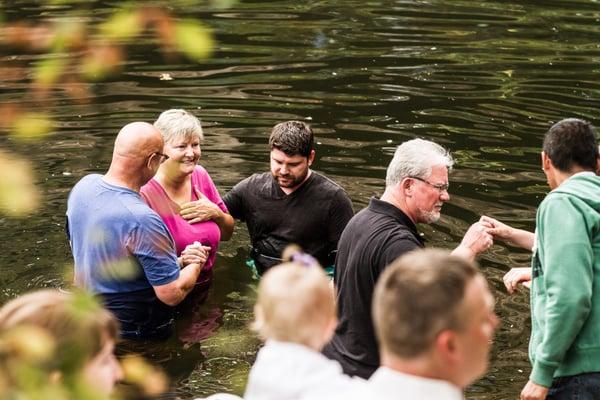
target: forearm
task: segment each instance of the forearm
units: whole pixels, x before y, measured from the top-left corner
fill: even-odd
[[[509,237],[505,239],[508,243],[521,248],[529,250],[532,250],[534,243],[534,233],[524,230],[520,229],[512,228]]]
[[[226,241],[230,239],[232,235],[234,228],[234,221],[233,217],[229,214],[219,209],[219,214],[215,217],[214,221],[216,222],[219,227],[221,235],[221,241]]]
[[[461,244],[451,252],[451,255],[460,257],[470,261],[474,260],[476,256],[476,253],[467,246]]]
[[[170,306],[175,306],[183,301],[187,295],[193,288],[202,269],[201,265],[196,263],[192,263],[181,269],[179,276],[176,280],[167,285],[155,287],[155,292],[160,300],[164,303]]]

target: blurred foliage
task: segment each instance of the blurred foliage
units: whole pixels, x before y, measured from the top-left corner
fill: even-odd
[[[34,183],[34,175],[30,164],[23,160],[0,151],[0,212],[4,214],[19,216],[24,216],[34,211],[37,207],[39,203],[39,192]]]
[[[4,400],[95,400],[122,399],[124,390],[117,389],[109,398],[94,388],[93,383],[87,381],[83,373],[86,364],[94,354],[90,354],[89,346],[80,346],[86,339],[79,336],[77,332],[70,332],[67,339],[54,337],[52,333],[38,326],[21,324],[0,333],[0,398]],[[167,389],[168,384],[166,376],[139,356],[128,356],[122,362],[125,383],[137,387],[140,394],[149,397],[159,395]],[[83,325],[94,318],[100,305],[94,296],[85,292],[73,292],[68,309],[69,313]],[[69,362],[56,362],[56,360],[68,360]]]
[[[0,49],[12,57],[6,57],[0,66],[0,71],[6,79],[28,84],[27,98],[40,104],[40,109],[50,109],[55,103],[67,101],[80,102],[92,98],[93,83],[104,80],[121,72],[127,64],[128,47],[141,43],[157,46],[167,61],[172,61],[181,56],[193,61],[202,61],[211,55],[215,45],[212,31],[199,20],[176,17],[174,10],[198,5],[197,1],[182,0],[162,1],[125,1],[111,14],[102,19],[83,18],[84,11],[93,9],[95,1],[85,0],[39,0],[37,4],[70,7],[72,11],[61,17],[38,21],[31,19],[12,21],[0,10]],[[35,187],[30,167],[0,153],[0,165],[4,168],[0,183],[0,213],[16,216],[22,216],[34,211],[39,195]],[[23,107],[18,99],[0,100],[0,132],[4,132],[21,141],[32,141],[47,137],[53,130],[52,116],[48,113],[34,112]],[[207,6],[219,9],[231,6],[235,0],[206,0]],[[0,2],[0,6],[10,6],[9,2]]]

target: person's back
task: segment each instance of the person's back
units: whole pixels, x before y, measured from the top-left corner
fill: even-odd
[[[146,235],[154,229],[165,234],[164,227],[157,214],[147,207],[137,192],[123,187],[112,185],[102,180],[102,175],[94,174],[85,177],[73,187],[68,200],[68,234],[71,239],[72,249],[75,260],[75,281],[76,285],[100,294],[109,294],[151,289],[138,260],[130,255],[141,253],[156,254],[157,262],[163,255],[166,262],[175,262],[173,255],[163,252],[173,246],[168,235],[158,234],[153,237]],[[168,275],[163,279],[167,280],[172,277]]]
[[[336,397],[343,398],[357,388],[362,387],[363,381],[346,376],[337,362],[329,360],[319,353],[320,349],[329,338],[335,326],[335,313],[333,294],[328,280],[318,264],[307,267],[294,262],[277,266],[269,270],[261,280],[255,312],[256,316],[254,327],[267,342],[259,352],[256,361],[251,370],[244,398],[250,400],[325,399]]]
[[[542,168],[552,190],[541,203],[536,216],[536,244],[532,261],[531,309],[532,319],[532,328],[529,352],[532,368],[529,380],[521,394],[521,398],[532,399],[569,399],[573,398],[590,399],[597,398],[600,379],[600,254],[600,178],[596,176],[599,160],[598,146],[596,129],[588,122],[577,119],[565,119],[553,125],[544,135],[542,158]]]

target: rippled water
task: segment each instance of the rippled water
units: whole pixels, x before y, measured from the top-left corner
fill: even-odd
[[[1,302],[32,288],[64,285],[65,273],[73,268],[63,228],[66,197],[72,185],[86,173],[104,171],[109,164],[113,137],[121,126],[133,120],[153,121],[164,108],[187,107],[201,117],[206,130],[202,161],[223,194],[242,178],[268,167],[267,138],[271,126],[285,119],[302,119],[311,122],[318,138],[316,169],[344,185],[358,210],[383,189],[385,169],[397,144],[414,137],[429,138],[451,149],[458,163],[451,178],[451,199],[439,224],[421,227],[431,246],[455,247],[467,227],[484,213],[525,229],[533,229],[535,208],[548,190],[538,164],[542,134],[551,123],[568,116],[581,117],[600,125],[596,118],[600,95],[600,6],[597,1],[439,1],[288,1],[241,1],[230,8],[216,10],[207,5],[173,8],[176,14],[200,19],[213,28],[219,45],[211,59],[199,64],[182,60],[166,65],[150,38],[132,46],[121,76],[89,86],[91,95],[87,103],[74,103],[59,92],[55,104],[39,104],[24,95],[28,70],[18,70],[1,81],[0,102],[16,101],[31,109],[47,109],[56,116],[54,133],[41,143],[22,143],[1,135],[1,148],[20,154],[34,164],[45,202],[37,213],[25,219],[0,218],[3,248],[0,266]],[[210,298],[193,319],[204,327],[183,322],[179,335],[150,354],[173,378],[173,397],[188,398],[224,390],[240,393],[259,342],[247,329],[256,286],[243,264],[248,240],[246,229],[239,224],[232,240],[221,247],[215,286]],[[526,352],[529,333],[528,293],[507,296],[500,279],[510,266],[528,266],[528,254],[499,244],[481,259],[482,268],[494,290],[503,323],[497,335],[489,373],[466,392],[469,399],[515,399],[530,372]],[[72,13],[72,6],[39,7],[35,2],[15,1],[3,11],[6,20],[26,17],[33,21],[52,20]],[[78,17],[92,23],[100,20],[120,2],[97,1]],[[3,48],[0,57],[2,69],[35,62],[41,55],[22,57],[13,49]],[[210,338],[194,337],[194,331],[212,331]],[[163,72],[172,75],[173,81],[158,80]]]

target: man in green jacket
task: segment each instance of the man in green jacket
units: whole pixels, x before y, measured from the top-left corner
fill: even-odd
[[[561,399],[600,399],[600,177],[596,175],[599,155],[596,130],[590,123],[577,119],[565,119],[552,126],[546,134],[543,143],[542,166],[551,190],[537,211],[535,240],[530,240],[524,231],[512,228],[488,217],[481,218],[493,227],[489,230],[496,238],[519,244],[520,238],[525,248],[533,242],[531,307],[532,329],[529,351],[532,367],[529,379],[521,394],[522,400]]]

